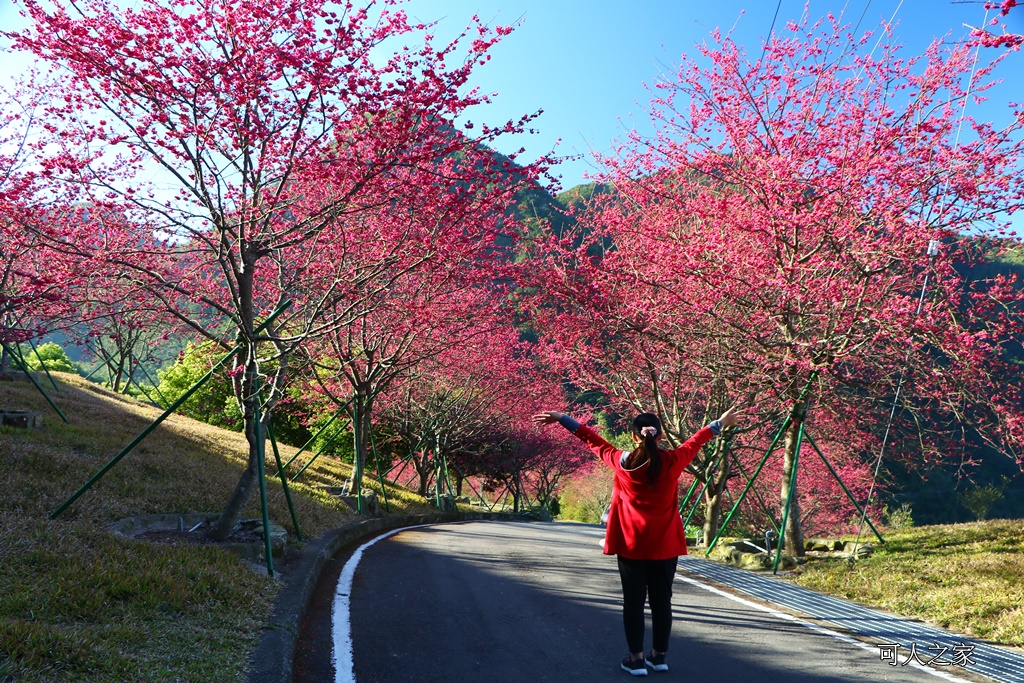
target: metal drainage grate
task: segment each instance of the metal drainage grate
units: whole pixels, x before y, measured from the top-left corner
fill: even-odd
[[[921,624],[871,610],[840,599],[822,595],[779,579],[690,556],[680,557],[679,568],[684,571],[728,586],[766,602],[802,612],[810,618],[832,623],[847,631],[905,648],[902,652],[907,653],[912,645],[924,649],[948,648],[946,652],[969,652],[969,671],[988,676],[1003,683],[1024,683],[1024,655]]]

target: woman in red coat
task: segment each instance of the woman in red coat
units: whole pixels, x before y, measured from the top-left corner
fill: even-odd
[[[623,620],[630,653],[622,662],[622,668],[633,675],[646,676],[648,666],[657,671],[668,671],[665,661],[671,627],[671,590],[679,555],[686,555],[686,536],[678,508],[678,483],[683,471],[703,446],[724,428],[736,424],[738,418],[731,408],[676,449],[666,450],[658,446],[664,434],[659,418],[651,413],[640,413],[632,423],[632,435],[636,448],[630,452],[621,451],[604,440],[593,430],[580,424],[568,415],[553,411],[537,414],[533,419],[538,425],[558,422],[590,447],[614,472],[611,506],[608,514],[604,553],[617,555],[623,594]],[[653,634],[653,649],[644,657],[644,604],[650,603]]]

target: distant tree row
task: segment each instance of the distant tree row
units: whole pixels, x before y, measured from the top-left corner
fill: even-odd
[[[905,58],[884,25],[871,41],[830,20],[795,22],[750,53],[718,32],[651,92],[652,135],[632,134],[602,165],[601,182],[551,200],[540,183],[551,159],[525,164],[490,151],[499,139],[531,126],[534,115],[490,126],[475,118],[489,99],[470,86],[474,71],[511,29],[473,21],[456,41],[437,47],[429,29],[389,3],[380,8],[315,0],[150,1],[128,12],[111,0],[19,0],[31,26],[2,36],[46,65],[4,98],[0,132],[0,337],[6,347],[71,329],[87,336],[114,383],[131,384],[167,339],[189,348],[159,382],[172,394],[224,357],[212,388],[185,408],[208,420],[242,428],[249,446],[248,464],[211,535],[226,537],[258,483],[258,458],[269,425],[285,425],[297,439],[339,412],[350,418],[354,469],[365,471],[375,448],[415,469],[420,491],[476,480],[516,500],[551,504],[562,484],[591,463],[567,433],[541,434],[527,419],[536,410],[564,406],[584,419],[599,410],[616,420],[641,410],[657,411],[675,444],[732,404],[744,407],[741,429],[711,443],[689,469],[702,489],[704,535],[717,533],[724,510],[774,441],[781,453],[755,478],[742,516],[750,524],[782,522],[782,501],[791,505],[784,537],[790,552],[801,553],[804,530],[849,528],[855,513],[838,480],[861,502],[873,498],[881,458],[911,468],[970,459],[979,441],[1021,463],[1024,421],[1021,397],[1022,288],[1015,274],[982,272],[975,264],[1021,246],[1007,231],[1006,215],[1024,206],[1020,111],[1010,127],[996,128],[964,116],[966,102],[988,89],[994,60],[974,68],[985,37],[960,46],[935,42],[924,55]]]

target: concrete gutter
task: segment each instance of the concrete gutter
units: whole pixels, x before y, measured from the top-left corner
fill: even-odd
[[[356,521],[327,533],[316,539],[305,543],[299,558],[283,579],[284,584],[276,599],[269,624],[265,627],[255,652],[250,660],[246,679],[248,683],[291,683],[294,654],[299,634],[300,622],[305,613],[325,565],[343,548],[365,537],[408,526],[489,519],[500,520],[526,520],[526,516],[507,513],[437,513],[421,515],[386,516]]]

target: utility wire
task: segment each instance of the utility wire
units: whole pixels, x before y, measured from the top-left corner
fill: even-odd
[[[879,453],[875,466],[871,485],[858,529],[855,547],[859,544],[867,514],[867,509],[872,500],[881,464],[905,379],[906,367],[909,362],[911,352],[909,348],[900,375]],[[981,49],[980,43],[975,49],[975,54],[971,72],[965,93],[959,122],[953,146],[954,151],[958,146],[961,133],[966,116],[966,108],[974,82]],[[927,253],[929,268],[925,273],[924,279],[915,314],[915,319],[919,317],[922,311],[931,268],[938,253],[938,240],[934,239],[929,242]],[[939,198],[947,192],[950,176],[946,175],[942,191],[939,194]],[[850,567],[855,563],[856,551],[850,557]],[[983,25],[987,24],[989,10],[986,9]]]
[[[769,31],[765,39],[762,54],[758,61],[762,63],[772,37],[775,25],[781,8],[782,0],[779,0],[775,12]]]

